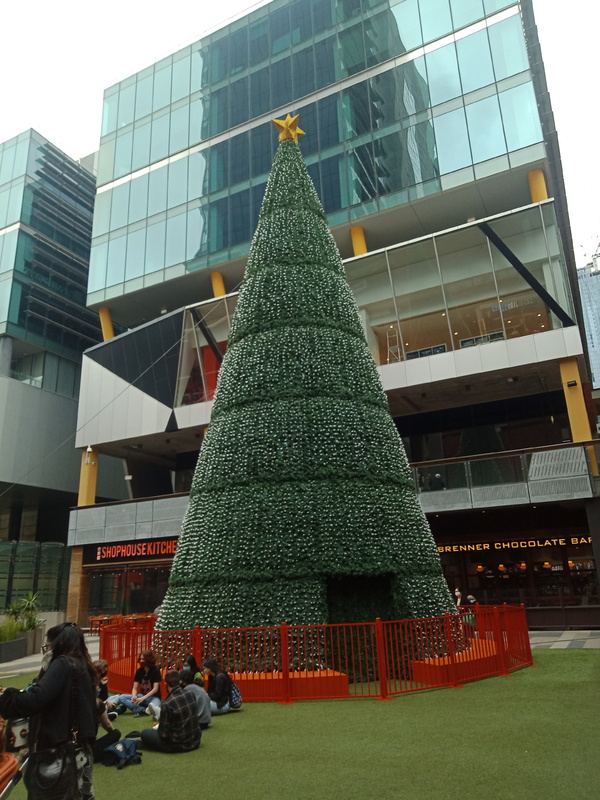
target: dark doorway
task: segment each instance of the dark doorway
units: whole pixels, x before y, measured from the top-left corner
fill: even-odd
[[[328,623],[373,622],[377,617],[388,620],[393,618],[392,574],[383,574],[374,576],[354,575],[331,576],[327,578],[327,597]]]

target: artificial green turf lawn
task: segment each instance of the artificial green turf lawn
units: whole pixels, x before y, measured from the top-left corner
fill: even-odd
[[[169,800],[194,800],[199,797],[233,800],[360,799],[457,800],[596,800],[600,795],[600,744],[599,721],[600,650],[535,650],[536,666],[518,671],[510,676],[486,679],[460,688],[420,692],[383,702],[374,700],[316,701],[288,705],[247,703],[241,712],[217,718],[203,735],[200,751],[173,755],[145,752],[142,765],[118,770],[99,766],[93,772],[97,800],[131,800],[141,796]],[[122,733],[151,724],[128,714],[117,720]],[[11,794],[11,800],[23,800],[25,793],[21,785]],[[15,679],[11,685],[24,685],[24,679]]]

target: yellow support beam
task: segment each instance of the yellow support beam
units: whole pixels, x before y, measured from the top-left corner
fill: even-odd
[[[110,309],[106,307],[100,307],[98,310],[102,332],[104,341],[112,339],[115,335],[111,316]]]
[[[89,616],[89,604],[90,578],[83,568],[83,546],[75,546],[71,548],[71,558],[67,599],[67,608],[66,613],[67,621],[71,622],[75,622],[81,626],[87,627]]]
[[[528,172],[528,180],[531,198],[532,203],[537,203],[548,199],[548,195],[544,173],[541,169],[536,169]]]
[[[226,295],[226,292],[223,277],[221,273],[216,271],[210,273],[211,280],[213,292],[213,297],[220,297]]]
[[[82,457],[80,471],[80,477],[78,499],[78,506],[86,506],[95,505],[98,463],[98,452],[90,447],[82,452]]]
[[[563,359],[559,362],[562,386],[565,397],[570,428],[573,442],[588,441],[593,439],[583,392],[582,382],[576,357],[571,358]],[[594,448],[590,446],[587,449],[593,475],[598,475],[598,466]]]
[[[364,230],[361,226],[353,226],[350,230],[352,244],[354,256],[362,255],[368,253]]]

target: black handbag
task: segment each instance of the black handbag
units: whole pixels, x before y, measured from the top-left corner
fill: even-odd
[[[77,690],[78,683],[76,670],[73,664],[69,661],[71,669],[70,720],[70,741],[57,747],[40,750],[35,749],[29,754],[24,779],[28,794],[28,800],[67,800],[77,797],[78,789],[76,760],[77,736],[75,717]]]

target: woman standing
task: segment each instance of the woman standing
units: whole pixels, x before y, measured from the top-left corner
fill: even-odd
[[[57,747],[70,741],[72,720],[77,733],[76,750],[77,788],[72,796],[65,796],[63,800],[93,800],[92,771],[93,760],[91,747],[96,735],[95,707],[96,703],[96,677],[81,629],[74,623],[63,623],[51,628],[47,633],[44,651],[52,650],[52,658],[47,670],[37,682],[24,691],[13,688],[6,688],[0,696],[0,714],[7,718],[23,716],[30,717],[29,745],[39,751]],[[75,703],[71,713],[72,684],[76,680]]]
[[[209,677],[209,680],[207,692],[211,701],[211,712],[212,716],[224,715],[230,711],[231,689],[232,681],[228,673],[222,669],[216,660],[212,658],[204,661],[202,665],[204,673]]]

